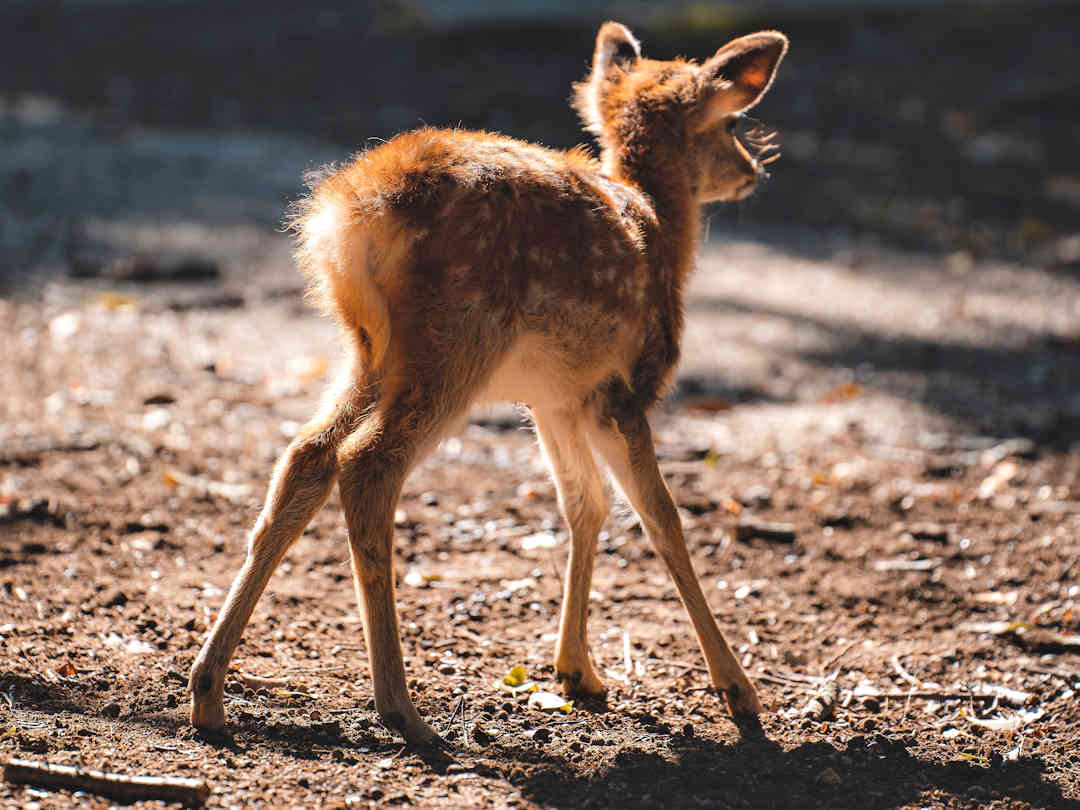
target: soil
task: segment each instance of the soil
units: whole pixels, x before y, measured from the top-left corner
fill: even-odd
[[[105,115],[82,106],[91,72],[66,66],[55,90],[60,105],[41,107],[40,99],[5,119],[5,208],[27,239],[8,251],[10,295],[0,299],[0,754],[130,774],[203,777],[213,790],[208,807],[1080,807],[1080,281],[1073,268],[1014,241],[899,239],[887,226],[864,233],[852,202],[841,219],[789,227],[743,213],[717,212],[689,296],[684,358],[675,391],[653,415],[661,465],[681,510],[692,557],[721,626],[768,705],[758,728],[737,728],[711,689],[690,626],[670,580],[627,507],[616,505],[599,541],[589,638],[609,693],[563,711],[534,709],[502,683],[521,664],[541,690],[557,692],[552,663],[567,537],[534,437],[512,408],[480,410],[409,478],[397,516],[398,604],[410,689],[423,715],[442,732],[443,748],[412,749],[377,722],[336,493],[295,545],[257,608],[238,650],[226,700],[226,734],[202,736],[187,724],[187,673],[243,556],[274,459],[310,414],[339,365],[336,334],[304,305],[285,237],[273,229],[303,165],[334,155],[333,144],[280,133],[280,120],[252,124],[251,109],[226,105],[244,123],[274,132],[233,131],[210,115],[211,135],[170,128],[169,105],[139,84],[131,95],[147,102]],[[1046,112],[1066,128],[1046,133],[1038,166],[986,165],[985,188],[1041,177],[1013,211],[973,189],[969,211],[981,223],[1012,222],[1041,246],[1057,245],[1076,213],[1060,200],[1040,197],[1075,106]],[[20,808],[109,807],[111,802],[89,794],[0,785],[0,805]],[[859,93],[823,55],[819,86]],[[764,212],[779,197],[785,160],[753,209]],[[91,42],[94,27],[57,16],[51,23]],[[1047,43],[1069,32],[1040,20],[1030,22]],[[859,170],[825,192],[840,200]],[[806,128],[821,123],[821,110],[802,109]],[[950,234],[986,233],[964,219]],[[1047,93],[1074,94],[1075,86],[1039,85]],[[69,192],[94,188],[80,209]],[[1015,88],[1043,69],[1017,70]],[[78,145],[82,175],[65,163]],[[803,204],[816,175],[803,175]]]
[[[1076,564],[1080,550],[1079,357],[1073,324],[1080,309],[1080,283],[1021,267],[988,264],[955,281],[924,257],[883,252],[856,268],[731,239],[708,246],[689,303],[687,354],[678,389],[654,419],[664,471],[682,508],[691,551],[719,620],[770,707],[759,735],[739,732],[708,685],[696,644],[671,583],[626,508],[616,509],[601,539],[589,637],[610,689],[605,700],[575,702],[570,713],[542,713],[498,686],[512,665],[522,664],[543,689],[556,690],[551,663],[566,535],[532,437],[512,410],[479,413],[411,477],[397,517],[399,600],[404,648],[414,698],[448,741],[441,751],[410,750],[377,723],[336,496],[291,551],[244,636],[227,698],[228,736],[204,739],[186,725],[188,668],[236,570],[273,460],[310,411],[335,363],[333,329],[291,296],[251,294],[241,306],[191,305],[193,285],[54,281],[40,298],[2,303],[4,403],[0,488],[4,753],[123,772],[202,776],[215,788],[210,806],[676,806],[1015,807],[1080,805]],[[107,806],[108,801],[8,786],[0,796],[13,807]],[[802,714],[824,678],[835,682],[840,695],[832,716]],[[284,237],[266,234],[268,274],[289,271]],[[240,672],[288,680],[274,688],[244,688]],[[790,524],[790,533],[754,532],[748,518]]]

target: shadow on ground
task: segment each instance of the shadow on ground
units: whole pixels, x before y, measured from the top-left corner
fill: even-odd
[[[556,731],[542,743],[509,734],[483,745],[460,746],[460,736],[449,733],[450,742],[439,748],[406,748],[379,729],[373,713],[356,710],[325,722],[273,721],[241,711],[234,702],[228,732],[211,736],[194,735],[181,716],[184,708],[136,710],[121,716],[119,723],[145,726],[168,738],[187,738],[185,745],[199,745],[237,755],[262,751],[305,761],[328,759],[346,768],[355,767],[360,782],[367,758],[393,756],[400,767],[418,763],[434,778],[470,774],[510,784],[526,797],[546,806],[584,808],[803,807],[824,806],[875,810],[944,799],[977,808],[998,801],[1020,801],[1034,806],[1080,808],[1080,801],[1068,800],[1047,777],[1047,766],[1038,756],[984,765],[963,762],[937,763],[915,757],[901,740],[882,735],[855,736],[840,750],[825,742],[807,742],[785,751],[759,727],[744,730],[741,738],[731,743],[696,737],[689,728],[680,730],[642,714],[628,714],[605,708],[581,709],[588,714],[619,715],[623,731],[606,756],[582,757],[573,732]],[[63,688],[45,689],[35,680],[9,674],[0,677],[6,689],[18,697],[19,709],[55,715],[62,713],[80,715],[82,725],[118,722],[92,706],[87,691]],[[228,784],[218,784],[215,789],[228,791]],[[569,725],[589,728],[588,721]]]
[[[795,348],[777,353],[825,368],[859,369],[857,380],[867,387],[919,403],[938,412],[972,432],[996,436],[1023,436],[1051,449],[1066,450],[1080,438],[1080,345],[1050,334],[1028,329],[1021,337],[1011,336],[1010,345],[974,344],[941,338],[929,339],[870,331],[853,323],[832,321],[795,311],[747,304],[720,298],[698,297],[689,302],[688,311],[721,317],[738,315],[781,320],[822,336],[825,347],[802,352]],[[733,402],[758,402],[775,400],[766,393],[732,386],[729,381],[719,378],[690,380],[690,394],[733,395]]]

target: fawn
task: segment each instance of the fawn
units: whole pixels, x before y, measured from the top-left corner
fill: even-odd
[[[268,579],[338,480],[378,711],[382,722],[412,743],[437,739],[408,695],[396,617],[392,543],[394,509],[408,471],[479,401],[503,400],[526,403],[556,483],[560,508],[570,527],[571,543],[555,660],[557,674],[566,693],[601,693],[604,688],[590,658],[585,630],[597,537],[606,515],[605,491],[593,453],[609,468],[671,574],[696,631],[714,687],[722,691],[735,718],[763,711],[758,695],[718,629],[691,563],[675,505],[657,465],[646,411],[664,394],[677,362],[683,322],[683,290],[694,263],[701,203],[744,198],[765,171],[734,133],[735,120],[766,93],[788,45],[782,33],[765,31],[734,39],[703,63],[646,60],[629,29],[610,21],[599,29],[590,75],[574,87],[574,106],[602,148],[599,162],[581,148],[559,152],[489,133],[425,128],[401,135],[321,178],[295,211],[299,264],[343,329],[352,365],[319,413],[293,440],[275,467],[265,505],[250,535],[247,557],[190,675],[192,725],[210,730],[224,726],[223,686],[228,663]]]

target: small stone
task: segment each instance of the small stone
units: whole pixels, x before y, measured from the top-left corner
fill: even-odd
[[[122,591],[116,590],[105,595],[101,603],[102,607],[108,608],[126,605],[129,600],[126,594]]]
[[[786,544],[793,543],[796,538],[795,528],[792,524],[767,522],[750,515],[744,515],[738,521],[735,533],[735,539],[740,542],[748,542],[755,537],[769,541]]]
[[[550,741],[552,735],[550,730],[545,727],[540,727],[531,732],[531,736],[534,741],[538,743],[544,743]]]
[[[950,538],[950,532],[948,527],[935,523],[926,522],[913,524],[907,529],[915,540],[926,540],[943,543],[947,543]]]
[[[773,500],[773,495],[772,490],[765,486],[761,485],[753,485],[736,495],[735,499],[743,506],[749,508],[757,507],[762,508],[770,506]]]
[[[481,745],[485,746],[491,743],[493,739],[492,735],[487,732],[483,727],[478,724],[476,724],[473,728],[472,734],[474,741]]]
[[[117,717],[120,715],[122,708],[119,702],[111,701],[102,706],[101,712],[104,716],[113,717]]]

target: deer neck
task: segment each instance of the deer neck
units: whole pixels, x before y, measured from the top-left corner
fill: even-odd
[[[668,155],[663,152],[627,149],[618,154],[613,150],[605,150],[603,157],[604,170],[612,179],[638,188],[652,199],[659,226],[659,246],[663,263],[672,269],[674,282],[679,290],[693,268],[700,223],[701,207],[696,198],[685,162],[676,155]]]

